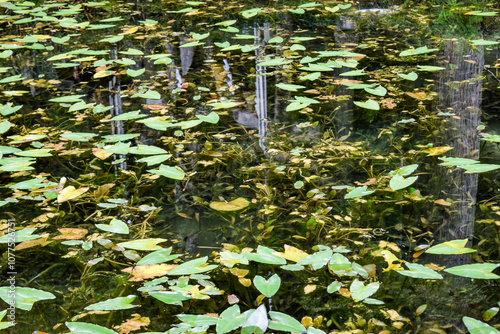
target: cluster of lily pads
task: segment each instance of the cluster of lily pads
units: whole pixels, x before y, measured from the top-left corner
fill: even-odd
[[[197,1],[147,3],[148,11],[142,12],[132,4],[103,1],[74,4],[63,1],[13,1],[0,3],[5,12],[0,18],[3,35],[0,39],[0,85],[3,94],[0,98],[0,170],[3,179],[0,205],[6,214],[2,222],[17,215],[16,255],[58,243],[60,252],[84,265],[82,274],[117,264],[121,271],[110,275],[128,275],[127,290],[138,291],[126,296],[114,296],[74,311],[64,323],[71,333],[127,333],[149,327],[151,314],[135,314],[112,330],[109,323],[83,319],[130,309],[159,302],[174,315],[168,324],[152,324],[166,333],[232,332],[263,333],[269,330],[317,334],[343,328],[333,316],[324,322],[318,313],[302,317],[276,309],[287,285],[301,286],[304,295],[318,294],[366,313],[375,312],[369,323],[356,326],[368,330],[400,331],[412,321],[387,305],[383,295],[377,296],[385,272],[432,282],[443,279],[442,272],[472,279],[500,279],[494,272],[498,263],[478,263],[442,268],[404,260],[393,242],[369,251],[374,262],[360,260],[357,249],[320,243],[310,253],[274,240],[273,248],[261,245],[252,248],[226,245],[210,262],[208,257],[180,260],[181,254],[159,245],[169,240],[155,236],[154,221],[161,209],[142,198],[164,187],[173,202],[206,176],[220,179],[233,160],[213,147],[234,145],[239,152],[255,145],[247,130],[230,117],[253,103],[234,92],[245,85],[247,77],[265,76],[284,106],[282,112],[306,121],[293,130],[319,127],[317,119],[330,100],[341,102],[342,98],[330,94],[340,87],[348,90],[357,114],[391,112],[397,85],[412,85],[445,68],[424,63],[413,66],[420,57],[432,57],[439,49],[407,45],[391,56],[410,65],[399,67],[388,81],[365,69],[368,56],[357,45],[326,44],[318,51],[316,32],[300,31],[290,36],[277,29],[269,40],[248,32],[251,23],[257,25],[271,18],[290,15],[299,23],[302,16],[323,17],[333,26],[340,15],[356,17],[356,8],[350,2],[313,2],[257,8]],[[347,143],[348,138],[335,140],[337,146],[326,149],[312,142],[298,143],[287,152],[269,139],[269,150],[264,153],[269,165],[265,172],[286,179],[292,194],[283,206],[301,195],[309,204],[290,210],[309,231],[291,236],[311,248],[311,231],[318,229],[318,237],[338,213],[329,206],[330,201],[360,204],[378,192],[401,194],[417,183],[419,164],[407,164],[386,173],[378,184],[338,181],[327,190],[315,185],[316,176],[308,174],[315,154],[348,162],[351,154],[360,164],[366,157],[357,153],[361,145]],[[246,214],[270,218],[255,228],[266,232],[257,241],[265,241],[281,218],[282,207],[272,201],[271,185],[250,181],[264,169],[244,162],[231,177],[241,179],[240,190],[229,184],[222,189],[194,189],[188,206],[199,206],[234,223]],[[59,304],[56,291],[31,286],[16,286],[16,309],[31,312],[35,302]],[[462,168],[467,173],[482,173],[500,169],[500,165],[453,157],[440,157],[442,168]],[[214,74],[203,80],[182,69],[181,49],[207,53],[208,60],[198,67]],[[460,255],[476,252],[466,246],[467,240],[453,240],[419,247],[419,252],[443,255]],[[230,82],[231,69],[222,70],[214,64],[240,57],[251,69],[241,81]],[[468,316],[462,320],[471,333],[499,333],[494,327]],[[226,280],[250,291],[253,299],[219,286]],[[186,313],[214,300],[223,305],[211,312]],[[465,43],[472,47],[493,47],[499,42],[472,38]],[[6,310],[0,313],[0,329],[18,330],[23,322],[15,326],[5,320]],[[430,156],[441,155],[451,147],[421,149]],[[466,12],[472,16],[493,16],[497,13],[483,9]],[[0,287],[0,299],[10,303],[9,286]],[[341,163],[333,162],[323,174],[339,171]],[[195,19],[200,23],[191,33],[182,30]],[[292,157],[285,163],[272,158],[282,152]],[[229,20],[218,12],[237,9]],[[499,310],[492,306],[485,321],[491,320]],[[29,72],[38,66],[47,70],[46,75]],[[190,218],[179,203],[176,214]],[[263,137],[294,135],[277,131]],[[1,244],[9,244],[9,235],[0,236]],[[60,320],[55,331],[66,330]],[[204,158],[192,159],[197,149]],[[289,234],[285,221],[279,230]],[[497,142],[493,134],[482,139]],[[249,200],[249,191],[255,192],[255,200]],[[56,172],[50,165],[54,163],[61,165]],[[336,194],[347,189],[343,197]]]

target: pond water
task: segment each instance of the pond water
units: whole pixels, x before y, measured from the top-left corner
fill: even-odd
[[[7,333],[165,333],[258,333],[278,331],[317,333],[498,333],[500,297],[498,269],[500,247],[499,190],[500,151],[498,14],[493,3],[481,2],[460,6],[452,2],[395,3],[366,1],[326,1],[322,2],[144,1],[0,2],[0,179],[0,227],[2,244],[0,326]]]

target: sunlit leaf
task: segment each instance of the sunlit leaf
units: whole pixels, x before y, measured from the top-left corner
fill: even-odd
[[[401,56],[411,56],[423,54],[431,53],[438,50],[439,49],[428,49],[427,46],[423,46],[415,49],[410,49],[403,51],[398,55]]]
[[[317,270],[325,266],[330,260],[333,254],[333,252],[330,248],[326,248],[319,251],[309,255],[305,257],[298,262],[296,263],[299,265],[311,265],[313,269],[313,270]]]
[[[303,89],[307,87],[301,85],[287,84],[279,83],[281,84],[276,84],[276,88],[277,87],[284,90],[291,91],[295,92],[296,91],[299,89]]]
[[[34,303],[38,301],[52,299],[57,298],[52,293],[32,288],[24,287],[14,287],[14,291],[11,291],[11,286],[0,287],[0,298],[5,302],[10,305],[13,299],[15,307],[26,311],[30,311]],[[15,294],[11,293],[15,291]]]
[[[499,264],[491,263],[477,263],[475,264],[461,265],[445,269],[444,271],[459,276],[477,279],[500,279],[500,276],[499,276],[491,272],[499,266]]]
[[[244,198],[240,197],[228,202],[211,202],[210,204],[210,208],[217,211],[230,212],[235,212],[243,210],[247,208],[250,204],[250,202]]]
[[[419,71],[435,72],[436,71],[444,70],[447,68],[435,66],[417,65]]]
[[[495,41],[479,40],[471,40],[469,41],[472,45],[477,46],[487,46],[496,45],[500,44],[500,42],[499,41]]]
[[[153,297],[167,304],[176,305],[182,305],[182,301],[188,300],[192,298],[188,296],[178,292],[164,291],[159,291],[157,292],[150,292],[149,294]]]
[[[100,229],[108,232],[115,233],[123,234],[127,234],[129,233],[129,229],[127,224],[120,220],[116,219],[112,219],[109,224],[110,225],[102,224],[96,224],[95,226]]]
[[[465,239],[461,240],[455,240],[447,241],[431,247],[426,250],[426,253],[435,254],[444,254],[448,255],[457,254],[464,254],[469,253],[476,252],[476,250],[469,248],[464,248],[469,239]]]
[[[136,70],[131,69],[127,69],[127,75],[131,76],[132,77],[137,77],[141,75],[145,72],[145,70],[143,67],[142,69]]]
[[[160,93],[157,92],[152,90],[148,90],[147,92],[143,93],[137,93],[133,95],[132,94],[132,98],[137,97],[148,99],[157,100],[161,99],[161,97]]]
[[[499,334],[500,332],[495,328],[485,323],[475,319],[468,317],[463,317],[462,319],[470,334]]]
[[[348,193],[346,194],[344,198],[347,199],[355,198],[364,196],[369,195],[375,192],[375,190],[370,190],[372,191],[367,190],[367,186],[363,186],[354,189]]]
[[[181,180],[184,178],[185,174],[183,170],[179,167],[176,166],[174,167],[164,165],[160,165],[158,169],[152,170],[148,170],[148,172],[155,174],[161,175],[172,179]]]
[[[65,133],[60,135],[60,137],[70,140],[75,141],[83,142],[87,142],[92,138],[99,135],[92,133],[80,133],[75,132],[71,133]]]
[[[206,265],[208,257],[202,257],[183,263],[170,271],[168,275],[188,275],[201,273],[209,271],[214,269],[218,267],[217,265]]]
[[[276,294],[276,293],[279,289],[281,284],[281,280],[279,276],[276,274],[274,274],[267,280],[263,277],[259,275],[255,275],[253,282],[258,291],[267,297],[270,298]]]
[[[180,254],[171,254],[172,248],[170,247],[165,249],[161,249],[149,254],[144,257],[138,262],[137,263],[138,266],[155,264],[167,262],[177,258],[182,255]]]
[[[253,261],[261,263],[271,264],[282,265],[286,264],[286,260],[273,254],[274,252],[275,251],[267,247],[262,246],[258,246],[257,251],[256,253],[242,253],[247,259]]]
[[[364,299],[369,297],[377,291],[380,285],[379,283],[369,283],[369,284],[365,286],[362,282],[356,279],[352,282],[352,283],[350,287],[351,296],[354,300],[355,301],[360,301]]]
[[[64,324],[72,331],[69,333],[80,334],[117,334],[116,332],[107,328],[93,324],[89,323],[79,322],[67,322]]]
[[[364,101],[366,102],[354,101],[354,104],[362,108],[372,110],[379,110],[380,108],[379,104],[374,100],[368,99],[370,100]]]
[[[375,88],[364,88],[364,90],[368,93],[379,96],[385,96],[387,92],[387,90],[382,86],[378,86]]]
[[[13,235],[9,233],[4,235],[0,237],[0,243],[22,242],[36,239],[41,238],[41,235],[31,234],[37,229],[35,228],[26,228],[19,230],[15,231]]]
[[[270,318],[271,318],[268,325],[271,329],[289,332],[296,333],[301,332],[305,332],[306,328],[297,320],[290,316],[284,313],[271,311],[269,313]]]
[[[109,311],[129,309],[139,307],[139,305],[132,305],[131,302],[134,301],[137,296],[133,295],[131,295],[124,297],[120,297],[106,300],[106,301],[96,303],[89,305],[84,308],[86,310],[92,310]]]
[[[440,274],[433,270],[425,266],[415,263],[411,263],[407,262],[406,265],[407,266],[409,270],[397,270],[396,272],[402,275],[415,278],[428,279],[441,279],[443,278]]]
[[[222,334],[230,332],[242,326],[247,320],[251,313],[247,312],[240,314],[240,310],[238,305],[233,305],[223,311],[220,315],[216,325],[216,331],[218,334]]]
[[[285,58],[277,58],[270,60],[261,62],[256,64],[256,66],[276,66],[288,64],[290,63],[290,61],[286,61]]]
[[[416,181],[418,177],[417,176],[406,178],[405,178],[399,174],[397,174],[392,177],[390,181],[390,185],[391,189],[395,191],[406,188],[407,187],[411,185]]]
[[[149,250],[147,251],[163,249],[162,248],[162,247],[156,244],[161,243],[167,241],[166,239],[158,238],[147,238],[145,239],[140,239],[127,242],[123,242],[118,244],[118,245],[128,249],[141,250]]]
[[[76,190],[74,186],[69,186],[58,192],[57,199],[58,203],[62,203],[79,197],[89,190],[89,187],[82,187]]]
[[[418,74],[415,73],[415,72],[411,72],[407,74],[399,73],[397,75],[404,79],[412,81],[416,81],[414,80],[418,79]]]

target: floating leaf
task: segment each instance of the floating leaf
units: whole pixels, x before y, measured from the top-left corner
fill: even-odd
[[[257,309],[250,314],[246,322],[242,326],[241,334],[262,334],[266,332],[268,325],[269,321],[267,315],[266,309],[264,305],[260,305]]]
[[[116,219],[112,219],[109,225],[103,224],[96,224],[95,226],[100,229],[108,232],[115,233],[123,234],[127,234],[129,233],[129,229],[127,224],[120,220]]]
[[[279,276],[276,273],[267,280],[265,280],[263,276],[257,275],[255,276],[253,282],[255,286],[259,291],[261,293],[267,297],[270,298],[276,294],[276,293],[279,289],[281,284],[281,280]]]
[[[475,252],[476,250],[469,248],[464,248],[469,239],[465,239],[461,240],[459,239],[457,240],[453,240],[444,242],[440,244],[433,246],[426,250],[426,253],[435,254],[444,254],[448,255],[457,254],[463,254]]]
[[[380,108],[379,104],[374,100],[368,99],[370,100],[364,101],[366,102],[354,101],[354,104],[362,108],[368,109],[371,110],[379,110]]]
[[[385,96],[387,92],[387,90],[382,86],[378,86],[375,88],[369,88],[367,87],[363,89],[368,93],[379,96]]]
[[[491,272],[499,266],[499,264],[489,263],[477,263],[473,264],[457,266],[445,269],[446,272],[459,276],[478,279],[500,279],[500,276],[499,276]]]
[[[271,329],[289,332],[295,333],[304,332],[307,330],[299,321],[288,315],[280,312],[270,311],[269,314],[271,320],[268,325]]]
[[[62,203],[75,198],[79,197],[89,190],[89,187],[84,187],[77,189],[76,188],[72,186],[68,186],[60,191],[57,196],[57,199],[58,203]]]
[[[468,317],[463,317],[462,319],[465,325],[471,334],[499,334],[500,332],[496,329],[487,324],[475,319]]]
[[[9,121],[2,121],[4,122],[0,122],[0,134],[2,134],[8,131],[12,125]]]
[[[221,313],[218,320],[217,319],[216,330],[217,334],[222,334],[230,332],[242,326],[247,320],[251,314],[250,312],[246,312],[240,315],[240,310],[238,305],[233,305],[225,310]]]
[[[399,270],[395,271],[402,275],[415,278],[428,279],[441,279],[443,278],[440,274],[429,268],[420,264],[412,263],[407,262],[406,265],[407,266],[409,270]]]
[[[395,174],[390,181],[390,185],[391,189],[395,191],[406,188],[407,187],[411,185],[416,181],[418,177],[417,176],[406,178],[405,178],[399,174]]]
[[[342,286],[342,283],[338,282],[339,281],[335,281],[328,285],[327,290],[328,293],[331,293],[339,291]]]
[[[250,204],[250,202],[244,198],[240,197],[228,202],[211,202],[209,207],[217,211],[230,212],[234,212],[243,210],[247,208]]]
[[[16,243],[21,242],[38,239],[39,238],[41,238],[41,235],[31,234],[37,229],[35,228],[23,228],[25,229],[15,231],[13,236],[9,233],[4,235],[0,237],[0,243],[9,243],[13,242],[12,239]]]
[[[153,297],[167,304],[176,305],[182,305],[182,301],[188,300],[192,298],[188,296],[178,292],[163,291],[159,291],[157,292],[150,292],[149,294]]]
[[[258,246],[257,251],[257,253],[242,253],[247,259],[253,261],[261,263],[271,264],[282,265],[286,264],[286,260],[283,258],[274,255],[275,251],[267,247],[262,246]]]
[[[362,282],[356,279],[352,282],[352,283],[350,287],[351,297],[357,302],[369,297],[377,291],[380,285],[379,283],[371,283],[365,286]]]
[[[207,115],[196,115],[201,121],[213,124],[217,124],[219,120],[219,116],[218,114],[214,112],[211,112]]]
[[[0,287],[0,298],[5,302],[10,305],[14,301],[15,303],[15,307],[26,311],[30,311],[34,303],[38,301],[52,299],[56,298],[52,293],[41,290],[31,288],[23,287],[15,287],[13,291],[11,291],[11,286],[7,286],[3,287]],[[15,290],[15,295],[11,292],[14,292]]]
[[[375,190],[369,191],[367,190],[367,186],[363,186],[354,189],[347,194],[346,194],[344,198],[347,199],[355,198],[364,196],[369,195],[375,192]]]
[[[206,265],[208,257],[202,257],[183,263],[170,271],[168,275],[186,275],[197,274],[209,271],[218,267],[217,265]]]
[[[129,152],[129,153],[133,154],[142,155],[150,155],[165,154],[169,153],[167,151],[161,148],[155,146],[145,145],[139,145],[136,147],[132,147]]]
[[[439,50],[437,49],[428,49],[427,46],[423,46],[415,49],[410,49],[403,51],[398,55],[401,56],[412,56],[422,54],[430,53]]]
[[[159,154],[161,155],[156,155],[139,159],[138,162],[148,163],[146,164],[149,166],[150,166],[162,163],[164,161],[170,158],[172,156],[169,154]]]
[[[500,42],[499,41],[495,41],[479,40],[471,40],[469,41],[472,45],[477,46],[487,46],[496,45],[500,44]]]
[[[56,98],[49,99],[50,102],[69,103],[80,102],[82,97],[86,96],[84,95],[71,95],[67,96],[64,96]]]
[[[415,72],[411,72],[407,74],[399,73],[397,75],[404,79],[412,81],[416,81],[414,80],[418,79],[418,74],[415,73]]]
[[[156,244],[161,243],[167,241],[166,239],[158,238],[148,238],[144,239],[140,239],[127,242],[123,242],[116,245],[129,249],[140,250],[150,251],[153,250],[153,251],[158,250],[163,248],[161,247]]]
[[[252,8],[254,9],[250,9],[242,11],[240,13],[243,17],[247,18],[247,19],[252,17],[263,11],[262,8]]]
[[[83,142],[87,142],[92,138],[99,135],[92,133],[79,133],[76,132],[72,133],[65,133],[60,135],[60,137],[70,140],[74,141]]]
[[[159,94],[158,92],[151,90],[146,91],[148,92],[142,93],[137,93],[133,95],[132,94],[132,98],[137,97],[148,99],[156,100],[160,100],[161,98],[160,92]]]
[[[279,83],[281,84],[276,84],[276,88],[277,87],[281,89],[294,92],[298,90],[299,89],[303,89],[307,87],[301,85],[287,84]]]
[[[173,179],[180,180],[184,179],[185,175],[184,171],[179,167],[173,167],[164,165],[160,165],[158,169],[150,170],[147,171],[154,174],[156,174],[160,175]]]
[[[137,296],[133,295],[131,295],[124,297],[120,297],[106,300],[106,301],[96,303],[89,305],[84,308],[86,310],[90,310],[109,311],[129,309],[139,307],[139,305],[132,305],[131,302],[134,301]]]
[[[309,255],[305,257],[298,262],[296,263],[299,265],[311,265],[313,269],[313,270],[317,270],[325,266],[330,260],[333,254],[333,252],[329,247],[325,247],[325,248],[319,251]]]
[[[89,323],[79,322],[65,322],[66,326],[71,330],[70,334],[72,333],[77,334],[117,334],[116,332],[107,328],[93,324]]]
[[[262,62],[256,64],[256,66],[264,66],[262,67],[271,66],[278,66],[288,64],[290,63],[290,61],[286,61],[285,58],[276,58],[274,59]]]
[[[131,69],[127,69],[127,75],[131,76],[132,77],[136,77],[142,75],[145,71],[145,70],[143,67],[142,69],[136,70]]]
[[[431,66],[417,65],[419,71],[424,71],[433,72],[443,70],[444,70],[447,68],[435,66]]]
[[[138,266],[155,264],[167,262],[174,259],[178,258],[181,254],[171,254],[172,248],[173,247],[170,247],[165,249],[161,249],[149,254],[144,257],[138,262],[137,263]]]

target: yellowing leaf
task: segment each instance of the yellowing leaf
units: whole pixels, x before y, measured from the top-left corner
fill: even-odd
[[[285,252],[276,252],[275,255],[286,259],[294,262],[298,262],[308,255],[307,253],[295,247],[288,245],[285,244],[284,249],[285,247]]]
[[[241,197],[240,197],[228,202],[214,202],[210,203],[210,208],[211,208],[217,211],[229,212],[233,212],[242,210],[246,208],[250,205],[249,201]]]
[[[139,266],[129,267],[122,270],[124,272],[134,276],[128,280],[131,281],[139,281],[165,275],[171,270],[178,266],[176,265],[167,264],[161,263],[163,264],[156,264]]]
[[[106,159],[114,153],[102,153],[104,152],[106,148],[101,148],[103,149],[97,148],[93,148],[92,151],[93,154],[98,158],[102,160],[104,160]]]
[[[387,250],[383,250],[381,253],[385,260],[388,264],[388,268],[383,269],[384,272],[392,270],[404,270],[400,263],[396,263],[396,264],[393,262],[400,261],[393,253]]]
[[[311,292],[315,291],[317,286],[315,285],[306,285],[304,288],[304,293],[307,294],[311,293]]]
[[[89,190],[89,187],[84,187],[77,189],[76,188],[72,186],[68,186],[60,191],[58,194],[57,199],[58,203],[62,203],[69,200],[74,199],[80,196]]]
[[[57,230],[62,234],[51,238],[57,240],[61,239],[70,240],[75,240],[83,238],[88,232],[88,230],[86,229],[72,228],[61,228]]]
[[[427,153],[428,153],[428,156],[435,156],[440,155],[448,151],[453,149],[453,147],[448,146],[444,146],[442,147],[432,147],[427,149],[422,152]]]

